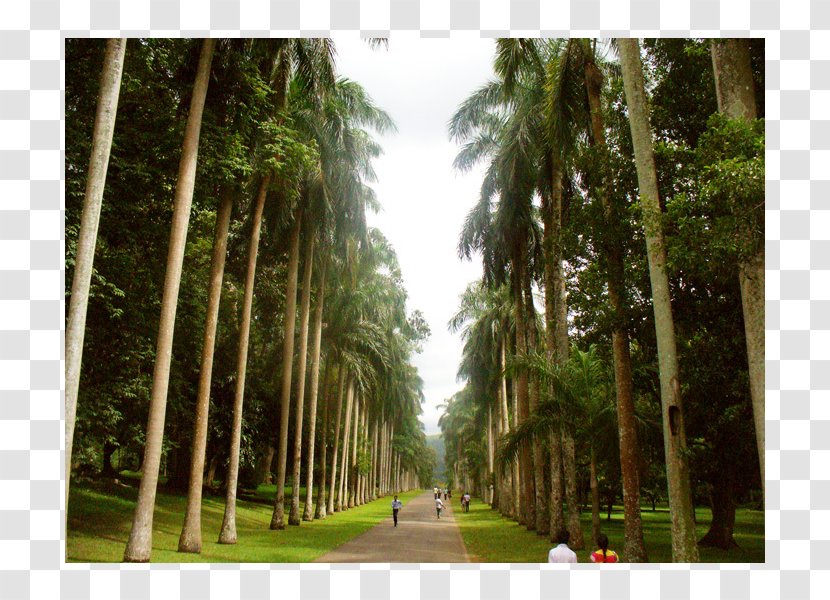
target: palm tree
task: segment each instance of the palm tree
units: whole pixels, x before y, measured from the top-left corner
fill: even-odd
[[[271,529],[285,529],[284,512],[284,491],[286,471],[288,436],[288,425],[294,351],[294,341],[299,259],[300,235],[302,220],[302,207],[294,216],[289,247],[288,277],[286,287],[286,300],[284,322],[282,385],[280,407],[280,423],[278,441],[278,456],[275,503],[270,525]]]
[[[669,501],[672,518],[672,553],[674,562],[697,562],[699,558],[696,540],[683,415],[674,327],[666,266],[666,252],[663,234],[650,126],[638,39],[617,39],[619,49],[639,186],[640,200],[646,237],[650,277],[657,338],[667,476],[669,487]]]
[[[66,391],[65,428],[66,436],[65,469],[65,503],[68,503],[72,453],[87,307],[98,227],[116,116],[127,38],[107,40],[100,82],[99,96],[92,136],[92,146],[80,228],[78,238],[74,273],[66,326],[66,375],[65,379]]]
[[[304,405],[308,335],[311,297],[311,287],[314,252],[314,238],[313,233],[309,233],[308,238],[305,242],[304,275],[301,304],[300,329],[300,346],[298,356],[298,369],[295,409],[295,431],[293,455],[292,496],[288,522],[291,525],[300,525],[299,495],[302,441],[303,409]]]
[[[274,112],[271,116],[277,126],[283,122],[288,95],[288,86],[295,74],[301,74],[298,86],[306,99],[316,106],[334,81],[334,47],[330,39],[268,39],[262,42],[263,63],[267,73],[266,78],[274,92]],[[278,167],[279,155],[266,157],[266,170],[258,191],[252,222],[247,275],[240,331],[240,338],[237,365],[237,376],[232,425],[230,459],[228,474],[225,512],[218,542],[232,544],[237,542],[235,515],[244,396],[253,290],[263,211],[272,173]],[[270,149],[267,143],[263,146],[266,152]]]
[[[335,219],[331,213],[336,210],[362,213],[367,195],[363,193],[353,193],[355,186],[360,186],[359,178],[374,180],[370,160],[379,154],[379,147],[370,140],[360,128],[369,126],[379,133],[395,129],[390,117],[375,105],[360,85],[342,77],[328,93],[319,112],[311,102],[298,99],[292,102],[297,124],[315,141],[320,153],[320,168],[310,184],[310,223],[307,244],[313,244],[314,235],[323,235],[328,224],[334,225],[334,235],[349,235],[344,219]],[[305,344],[307,339],[309,303],[304,295],[302,304],[300,361],[296,408],[296,423],[302,425],[302,415],[305,362]],[[299,525],[299,460],[296,459],[291,511],[290,522]],[[299,458],[302,442],[302,426],[296,428],[294,455]],[[311,491],[309,483],[305,512],[311,517]],[[309,460],[307,479],[313,480],[313,460]],[[311,362],[319,368],[319,345]],[[311,396],[312,412],[316,411],[316,389]],[[312,420],[309,444],[313,449],[314,433]],[[322,305],[318,312],[322,323]],[[314,263],[305,262],[309,270]],[[313,450],[308,453],[313,459]]]
[[[309,428],[307,454],[306,494],[303,516],[303,520],[308,521],[313,520],[312,507],[312,499],[314,471],[316,419],[318,396],[321,353],[321,344],[323,321],[323,311],[326,279],[327,259],[324,259],[319,279],[314,317],[314,330],[312,346],[312,356],[310,384]],[[320,479],[317,511],[318,517],[324,517],[324,503],[326,450],[324,438],[321,443],[322,459],[320,463],[323,471]],[[328,406],[325,402],[323,436],[327,427]],[[324,376],[324,389],[326,380]]]
[[[184,137],[174,201],[174,210],[162,301],[154,372],[141,481],[130,535],[124,554],[124,562],[148,562],[151,554],[153,514],[161,454],[176,308],[189,218],[192,201],[202,117],[208,85],[215,40],[207,38],[202,44]]]
[[[179,540],[178,551],[183,552],[199,553],[201,549],[201,503],[204,467],[207,438],[208,413],[215,338],[218,320],[219,306],[227,247],[227,242],[233,198],[233,190],[225,186],[216,219],[216,227],[211,265],[209,292],[198,389],[194,422],[194,433],[187,504],[184,524]]]

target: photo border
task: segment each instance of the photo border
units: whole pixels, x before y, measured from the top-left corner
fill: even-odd
[[[278,594],[303,600],[336,596],[340,600],[363,597],[407,599],[539,597],[582,598],[815,597],[830,587],[830,37],[830,3],[825,0],[628,0],[302,0],[35,0],[4,3],[0,34],[0,598],[144,598],[149,596],[191,598],[267,598]],[[63,115],[64,66],[63,41],[65,37],[228,37],[322,36],[336,35],[411,37],[581,36],[766,37],[766,185],[766,563],[566,565],[532,564],[65,564],[63,507],[64,264]]]

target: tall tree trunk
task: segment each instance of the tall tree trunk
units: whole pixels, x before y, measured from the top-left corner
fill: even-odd
[[[301,478],[301,464],[306,370],[308,351],[308,340],[314,248],[315,241],[313,232],[309,231],[304,260],[304,278],[301,299],[300,345],[298,354],[294,444],[293,453],[292,498],[288,521],[289,525],[300,525],[300,516],[299,498]],[[311,495],[311,490],[307,488],[307,495]],[[312,438],[310,446],[314,447]]]
[[[125,549],[124,562],[148,562],[151,556],[153,515],[161,456],[176,309],[189,219],[194,187],[202,116],[208,85],[215,40],[208,38],[203,41],[185,131],[174,199],[174,210],[161,307],[154,372],[146,437],[142,476],[130,535]]]
[[[605,225],[604,230],[606,238],[601,244],[607,260],[608,295],[613,315],[612,330],[612,342],[619,436],[621,469],[623,482],[625,542],[625,554],[629,562],[644,562],[648,560],[644,545],[640,507],[639,462],[640,453],[637,435],[633,395],[633,380],[628,333],[625,327],[625,279],[623,250],[615,224],[621,221],[623,208],[608,195],[612,187],[607,170],[602,176],[600,185],[595,185],[592,192],[602,203]],[[601,104],[602,74],[594,61],[587,61],[585,71],[586,87],[590,111],[593,143],[604,158],[607,153],[606,135]]]
[[[368,445],[368,406],[364,407],[362,423],[361,454],[363,461],[359,460],[359,469],[361,461],[365,463],[365,459],[368,453],[367,443]],[[360,478],[359,503],[362,505],[366,503],[366,492],[367,482],[366,473],[361,472]]]
[[[564,499],[564,477],[562,461],[562,437],[560,431],[554,430],[550,435],[551,439],[550,448],[550,525],[550,540],[556,543],[559,531],[565,528]]]
[[[684,423],[674,328],[666,267],[666,250],[663,235],[649,119],[638,39],[619,39],[620,56],[636,163],[647,248],[654,311],[659,364],[663,420],[663,429],[672,529],[672,553],[674,562],[698,562],[699,556],[696,541]]]
[[[333,446],[331,464],[331,478],[329,491],[329,495],[327,501],[327,513],[332,514],[335,510],[336,493],[337,489],[338,457],[341,422],[345,385],[346,371],[345,366],[341,363],[338,368],[339,372],[338,379],[337,406],[335,424],[333,432]]]
[[[249,343],[253,293],[260,235],[264,206],[271,175],[265,175],[258,191],[252,222],[252,227],[248,250],[248,260],[239,335],[239,345],[237,355],[237,374],[234,399],[233,416],[224,516],[218,542],[224,544],[234,544],[237,540],[235,517],[240,452],[241,448],[241,434],[248,349]]]
[[[179,552],[201,553],[201,506],[210,396],[213,359],[219,308],[227,247],[227,242],[233,198],[233,190],[229,187],[224,187],[221,192],[220,204],[216,219],[216,227],[211,267],[208,304],[206,314],[199,383],[195,409],[193,441],[190,468],[190,474],[185,518],[178,546]]]
[[[316,425],[321,349],[321,338],[327,264],[328,260],[324,259],[322,267],[318,287],[318,296],[315,308],[314,327],[314,335],[312,349],[309,418],[309,425],[307,459],[306,493],[305,506],[302,520],[311,521],[313,517],[313,508],[312,504]],[[325,477],[324,474],[320,487],[322,491],[325,487]]]
[[[492,405],[488,405],[487,422],[487,476],[485,480],[485,501],[489,504],[493,505],[493,490],[494,486],[490,484],[493,479],[494,455],[494,437],[493,426]]]
[[[373,421],[372,444],[371,458],[370,475],[369,483],[370,487],[369,494],[369,501],[374,501],[377,497],[377,468],[379,430],[377,417]]]
[[[349,437],[352,411],[354,398],[354,385],[351,380],[347,386],[346,403],[342,439],[343,438],[340,469],[341,475],[335,509],[337,511],[341,511],[345,506],[347,509],[347,502],[344,495],[347,491],[346,487],[348,480]]]
[[[302,208],[297,215],[292,229],[289,254],[288,277],[286,288],[286,302],[284,324],[283,362],[278,449],[277,461],[276,494],[270,529],[285,529],[284,509],[285,493],[284,489],[286,476],[287,462],[288,431],[293,364],[299,260],[299,252],[302,215]]]
[[[65,504],[68,500],[74,433],[88,298],[103,196],[111,148],[119,96],[127,38],[107,40],[99,87],[99,95],[92,135],[92,145],[75,260],[75,266],[65,332],[65,433],[66,437],[65,460]]]
[[[565,483],[565,493],[568,512],[568,529],[570,533],[570,547],[574,549],[584,549],[584,539],[580,519],[580,508],[578,494],[578,486],[576,470],[575,447],[573,435],[568,427],[564,426],[562,430],[562,460]]]
[[[512,481],[514,495],[513,496],[513,516],[516,521],[520,523],[521,515],[521,462],[519,457],[513,464]],[[518,409],[518,395],[516,382],[516,378],[511,379],[511,386],[512,404],[511,408],[512,412],[512,423],[514,429],[519,423]]]
[[[513,258],[513,269],[516,333],[516,350],[518,358],[523,359],[527,356],[527,324],[524,304],[523,293],[525,274],[525,245],[521,242],[519,250]],[[519,523],[529,526],[535,526],[535,513],[533,509],[534,485],[532,463],[532,453],[529,444],[523,444],[520,450],[519,462],[520,466],[520,481],[521,485]],[[517,425],[523,423],[529,416],[529,402],[528,377],[526,369],[519,369],[515,380],[517,384],[517,402],[518,416]]]
[[[348,508],[353,508],[356,504],[356,499],[358,479],[357,466],[357,455],[358,437],[360,421],[361,408],[365,401],[362,397],[356,396],[353,418],[353,424],[350,459],[348,473],[349,471],[350,485],[348,488]]]
[[[543,235],[543,245],[545,256],[545,283],[546,353],[549,361],[557,365],[562,365],[567,361],[568,349],[567,314],[561,237],[562,219],[562,181],[564,173],[563,159],[558,151],[552,155],[551,186],[551,194],[542,211],[544,228]],[[550,472],[549,509],[549,533],[554,542],[559,530],[565,528],[564,501],[565,493],[562,460],[562,436],[560,430],[554,430],[549,437],[549,464]]]
[[[506,331],[502,331],[502,338],[500,342],[500,390],[501,402],[502,430],[506,435],[510,430],[507,384],[505,373],[506,361],[506,353],[507,335]],[[503,503],[502,512],[507,516],[513,516],[513,504],[516,497],[516,492],[515,481],[513,475],[516,463],[514,459],[509,466],[505,468]]]
[[[747,350],[749,378],[762,487],[765,491],[765,272],[764,237],[761,231],[755,230],[743,219],[739,219],[739,237],[750,244],[750,251],[745,259],[739,262],[739,277]],[[748,39],[712,39],[711,46],[719,111],[732,119],[754,120],[757,116],[753,78]],[[764,199],[759,197],[757,211],[763,210]]]
[[[533,463],[533,474],[535,497],[532,503],[534,522],[527,525],[529,530],[536,530],[537,534],[544,535],[549,533],[548,497],[545,487],[545,464],[544,460],[545,440],[539,439],[533,445],[532,453]],[[525,293],[527,325],[527,334],[528,352],[537,352],[536,312],[533,299],[530,279],[529,275],[525,280]],[[530,391],[529,395],[531,411],[535,411],[539,403],[540,389],[540,383],[537,377],[530,377]]]
[[[319,435],[319,440],[320,447],[319,456],[320,468],[318,472],[318,487],[316,507],[313,518],[318,519],[326,519],[327,511],[327,440],[329,424],[329,407],[330,403],[329,392],[329,373],[332,362],[330,357],[326,362],[326,369],[323,380],[323,396],[322,401],[323,405],[322,426]]]

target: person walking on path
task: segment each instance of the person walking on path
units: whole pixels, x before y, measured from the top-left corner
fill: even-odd
[[[549,563],[577,563],[577,555],[569,548],[568,544],[570,537],[569,531],[566,529],[561,529],[557,532],[556,539],[558,545],[549,551],[548,560]]]
[[[434,487],[433,490],[434,498],[437,499],[439,498],[439,491],[437,487]]]
[[[404,505],[399,514],[398,528],[391,526],[389,512],[383,513],[386,518],[369,529],[326,553],[315,558],[314,563],[465,563],[471,561],[458,525],[460,518],[454,505],[446,502],[440,520],[436,520],[436,506],[431,487],[414,496],[398,494]],[[394,491],[387,499],[382,509],[389,511]],[[460,598],[452,600],[466,600]]]
[[[398,521],[398,513],[402,506],[402,502],[398,500],[398,496],[396,494],[391,504],[393,513],[394,527],[397,527]]]
[[[616,552],[608,549],[609,541],[607,535],[601,533],[597,536],[596,541],[599,549],[592,553],[590,556],[591,561],[597,563],[614,563],[619,562],[619,558]]]
[[[435,501],[436,510],[437,514],[437,518],[440,519],[441,511],[444,507],[443,501],[441,500],[440,496],[436,496]]]

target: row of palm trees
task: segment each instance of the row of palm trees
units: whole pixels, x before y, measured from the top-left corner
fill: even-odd
[[[583,547],[577,492],[573,413],[578,409],[566,402],[589,392],[580,389],[577,365],[585,362],[585,356],[570,349],[565,276],[567,258],[563,246],[564,190],[578,190],[601,205],[601,234],[590,240],[604,264],[607,305],[611,320],[614,393],[625,513],[625,556],[632,562],[647,560],[640,515],[639,443],[634,401],[630,341],[623,314],[627,300],[623,245],[627,203],[612,181],[603,96],[610,79],[622,79],[638,182],[640,211],[645,235],[658,354],[664,450],[672,524],[673,560],[698,561],[677,353],[666,265],[666,252],[640,46],[636,39],[616,39],[607,45],[591,39],[501,39],[496,42],[495,78],[476,90],[459,107],[449,123],[450,137],[462,145],[454,164],[463,171],[482,161],[487,166],[478,202],[470,212],[460,235],[459,254],[468,259],[480,253],[484,269],[482,282],[466,290],[450,329],[464,328],[465,350],[459,373],[469,385],[449,403],[442,423],[449,457],[462,472],[469,463],[484,467],[493,480],[483,487],[488,500],[539,534],[554,533],[567,523],[574,547]],[[763,370],[758,371],[758,359],[763,356],[763,292],[763,245],[740,264],[741,285],[758,449],[763,481]],[[711,46],[720,111],[732,118],[753,119],[756,113],[747,40],[713,40]],[[573,161],[577,145],[587,146],[595,157],[593,173],[579,173]],[[462,446],[476,445],[474,440],[485,440],[479,461],[462,460]],[[538,320],[532,288],[535,279],[544,290],[544,319]],[[545,414],[559,415],[531,428],[531,420]],[[477,423],[464,407],[479,402]],[[608,46],[619,55],[619,62],[605,57]],[[513,440],[497,453],[498,441]],[[746,228],[744,234],[758,238],[759,232]],[[495,468],[500,455],[507,471]]]
[[[378,206],[369,184],[373,179],[372,160],[382,152],[367,130],[383,133],[395,129],[390,117],[373,103],[359,84],[336,76],[333,43],[326,39],[240,40],[203,40],[188,110],[176,187],[140,485],[124,561],[141,562],[151,559],[154,508],[159,476],[178,293],[198,160],[200,129],[209,86],[223,85],[210,76],[213,60],[235,53],[258,67],[259,90],[270,102],[267,118],[256,124],[248,166],[220,185],[198,389],[193,416],[193,434],[187,504],[179,546],[181,552],[201,552],[201,511],[214,349],[233,202],[248,189],[253,191],[244,293],[241,312],[224,520],[219,535],[220,544],[237,542],[235,514],[244,412],[245,387],[260,237],[264,220],[271,220],[271,230],[288,229],[288,270],[285,291],[274,507],[270,527],[278,529],[359,505],[386,493],[415,487],[427,469],[424,436],[419,424],[422,383],[409,358],[427,331],[416,328],[406,312],[406,297],[395,253],[380,232],[366,226],[365,212]],[[73,285],[67,329],[67,497],[89,280],[124,57],[125,40],[109,40],[104,61],[83,221],[77,260]],[[230,129],[248,106],[227,107],[223,125]],[[289,514],[285,519],[285,489],[289,465],[293,465]],[[289,418],[295,423],[289,463]],[[315,482],[318,493],[315,512],[312,495]],[[298,496],[304,482],[306,498]],[[302,424],[307,413],[307,435]]]

